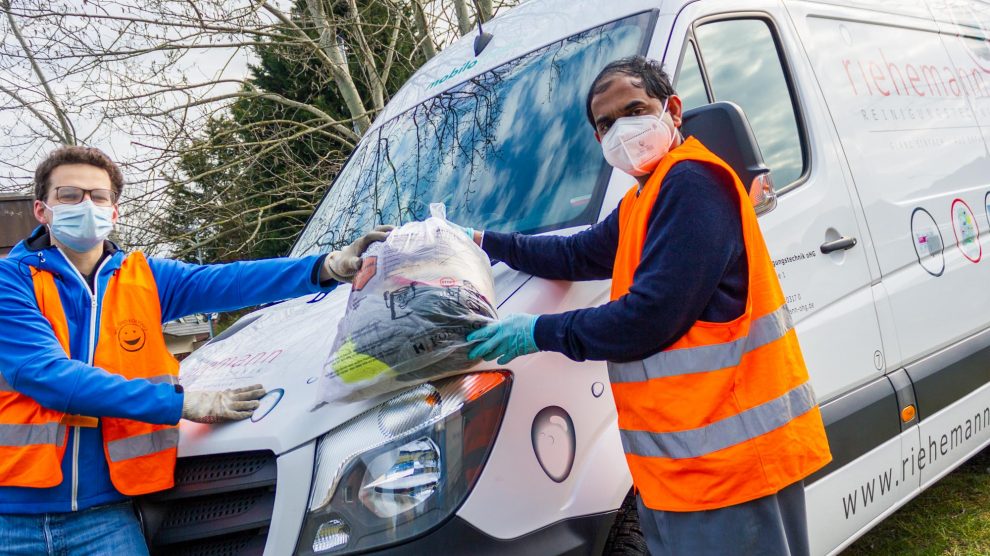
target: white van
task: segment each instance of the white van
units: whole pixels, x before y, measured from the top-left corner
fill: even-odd
[[[835,553],[990,442],[990,273],[982,248],[990,202],[990,4],[967,0],[783,1],[774,0],[531,0],[484,25],[492,40],[476,53],[475,33],[450,47],[417,72],[378,116],[298,240],[293,255],[323,252],[380,222],[404,222],[424,216],[429,202],[445,202],[452,220],[475,228],[570,235],[606,217],[634,180],[606,166],[585,115],[585,92],[596,73],[613,58],[639,53],[663,60],[687,109],[727,100],[743,108],[776,187],[760,217],[824,414],[834,462],[806,481],[810,535],[814,554]],[[350,290],[342,286],[333,292],[274,304],[247,316],[183,362],[182,381],[189,387],[222,387],[260,382],[271,391],[251,421],[214,427],[183,422],[176,489],[141,502],[152,551],[163,554],[549,554],[635,553],[643,548],[629,506],[631,482],[621,450],[605,363],[574,361],[546,352],[514,360],[506,369],[487,363],[462,376],[417,386],[369,401],[313,408],[319,378]],[[494,263],[500,314],[558,312],[607,301],[608,282],[565,283],[534,278]]]

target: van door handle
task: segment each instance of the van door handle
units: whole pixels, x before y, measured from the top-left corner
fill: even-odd
[[[842,237],[836,240],[826,242],[821,245],[820,249],[823,254],[827,254],[841,250],[847,250],[853,247],[857,244],[857,239],[854,237]]]

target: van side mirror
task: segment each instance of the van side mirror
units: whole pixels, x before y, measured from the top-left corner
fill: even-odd
[[[730,166],[748,188],[749,195],[758,216],[774,210],[777,202],[770,169],[765,164],[757,142],[746,117],[741,108],[736,103],[721,101],[683,112],[681,131],[686,136],[693,136]]]

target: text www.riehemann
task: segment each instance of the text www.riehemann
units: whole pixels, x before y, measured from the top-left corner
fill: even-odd
[[[987,407],[941,435],[927,435],[927,441],[918,447],[912,446],[909,455],[902,459],[900,466],[893,466],[880,472],[846,494],[842,499],[843,510],[846,520],[855,515],[858,510],[865,510],[896,489],[902,484],[909,481],[928,466],[935,464],[941,458],[946,458],[954,450],[962,446],[973,437],[984,431],[990,431],[990,407]]]

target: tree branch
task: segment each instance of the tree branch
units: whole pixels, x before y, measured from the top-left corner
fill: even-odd
[[[59,127],[61,128],[60,139],[63,144],[72,145],[76,144],[75,132],[56,98],[47,78],[35,59],[31,49],[25,41],[13,16],[10,11],[10,0],[0,0],[0,7],[6,14],[12,33],[23,49],[30,62],[32,69],[46,93],[47,99],[53,110],[59,122]]]
[[[65,143],[61,130],[56,125],[49,121],[48,117],[35,108],[33,105],[22,98],[14,91],[5,87],[0,83],[0,91],[6,94],[15,100],[20,106],[33,114],[53,135],[52,139],[59,142]]]

